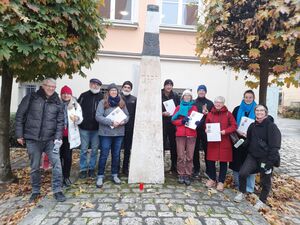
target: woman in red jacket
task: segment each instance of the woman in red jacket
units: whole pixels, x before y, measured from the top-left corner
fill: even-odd
[[[208,162],[207,167],[208,165],[207,171],[209,179],[205,185],[210,188],[217,186],[217,190],[222,191],[224,190],[224,182],[226,177],[228,162],[232,162],[232,147],[231,140],[229,134],[235,132],[237,125],[235,120],[232,114],[228,110],[226,106],[224,105],[225,101],[224,97],[220,96],[214,100],[214,105],[212,109],[208,114],[205,123],[220,123],[221,141],[219,142],[208,142],[207,158]],[[220,168],[218,180],[218,185],[216,181],[217,180],[216,175],[216,166],[215,164],[217,161],[220,162]]]
[[[175,111],[172,117],[172,122],[176,127],[176,133],[177,155],[177,171],[179,176],[177,181],[181,184],[185,183],[187,186],[191,184],[191,178],[193,167],[193,161],[194,149],[197,135],[196,130],[191,129],[185,126],[189,121],[189,117],[192,111],[198,111],[196,106],[193,106],[194,102],[192,99],[192,95],[191,91],[187,89],[183,93],[180,105],[176,107]]]

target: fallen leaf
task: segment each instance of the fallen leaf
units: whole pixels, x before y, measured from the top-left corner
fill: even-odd
[[[183,194],[189,197],[191,197],[190,193],[186,192],[183,192]]]
[[[185,225],[195,225],[196,223],[193,217],[188,217],[185,221]]]
[[[176,209],[176,213],[182,213],[183,211],[182,207],[177,207]]]
[[[82,209],[91,208],[95,208],[95,205],[89,202],[81,202],[80,207]]]
[[[124,209],[121,209],[119,212],[119,213],[121,217],[125,217],[127,214]]]

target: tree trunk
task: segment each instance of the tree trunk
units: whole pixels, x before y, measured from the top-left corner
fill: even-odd
[[[259,93],[259,103],[261,104],[265,104],[266,106],[267,91],[268,85],[269,71],[269,67],[268,60],[262,60],[260,63],[260,76]]]
[[[2,63],[1,91],[0,102],[0,183],[13,181],[13,176],[10,163],[10,157],[9,138],[10,116],[11,93],[12,90],[13,76],[9,70],[8,64]]]

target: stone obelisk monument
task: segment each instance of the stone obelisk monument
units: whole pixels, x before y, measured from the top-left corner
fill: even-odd
[[[138,97],[134,129],[133,142],[131,153],[129,175],[128,183],[164,183],[164,171],[163,148],[162,122],[161,93],[161,74],[160,59],[159,36],[159,26],[160,22],[159,13],[159,7],[156,5],[148,5],[147,10],[147,15],[142,56],[140,67],[140,77],[138,91]]]

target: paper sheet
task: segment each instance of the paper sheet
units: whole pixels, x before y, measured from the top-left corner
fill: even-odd
[[[176,108],[175,104],[173,100],[174,99],[169,99],[171,100],[164,101],[163,104],[165,107],[166,111],[170,113],[172,116]]]
[[[221,123],[208,123],[206,124],[207,134],[207,141],[210,142],[217,142],[221,141],[220,124]]]
[[[191,129],[195,130],[197,127],[198,126],[194,123],[197,121],[201,121],[201,120],[203,116],[203,114],[195,111],[192,111],[190,116],[188,117],[190,118],[188,122],[188,123],[185,124],[185,126],[190,128]]]

